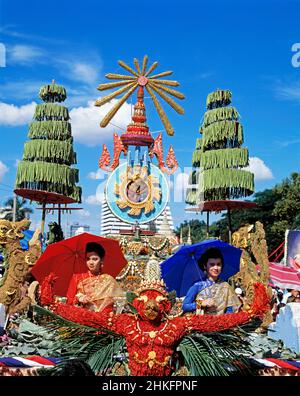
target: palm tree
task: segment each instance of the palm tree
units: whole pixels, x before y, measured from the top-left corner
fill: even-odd
[[[20,221],[24,219],[25,218],[29,218],[29,214],[34,212],[33,211],[30,207],[28,207],[24,206],[27,204],[27,200],[23,198],[16,197],[16,221]],[[5,202],[5,206],[4,210],[8,212],[6,214],[4,217],[5,220],[13,221],[13,216],[14,198],[10,198]]]

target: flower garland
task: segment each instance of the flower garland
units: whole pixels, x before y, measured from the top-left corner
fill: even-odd
[[[126,269],[122,275],[119,275],[115,278],[119,281],[124,280],[127,276],[129,274],[129,270],[131,272],[131,276],[135,276],[136,274],[142,279],[144,279],[144,277],[140,270],[139,271],[139,266],[138,262],[134,261],[129,261]]]
[[[167,245],[168,247],[169,241],[168,237],[167,239],[166,237],[163,242],[160,245],[156,246],[152,245],[149,239],[147,237],[147,241],[148,245],[151,249],[152,250],[156,252],[159,252],[163,250]]]

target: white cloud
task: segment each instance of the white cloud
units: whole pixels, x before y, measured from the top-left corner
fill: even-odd
[[[105,172],[101,169],[99,169],[95,172],[89,172],[88,176],[86,176],[90,179],[95,180],[102,180],[106,178],[107,176],[107,172]]]
[[[280,99],[286,100],[299,101],[300,99],[300,83],[299,81],[289,82],[285,82],[278,80],[275,84],[274,89],[276,96]]]
[[[113,99],[111,102],[99,107],[94,106],[94,101],[89,101],[86,107],[73,108],[70,112],[72,127],[72,132],[75,140],[88,146],[94,146],[105,142],[111,140],[113,133],[120,130],[113,125],[116,125],[124,130],[125,130],[127,125],[130,121],[131,117],[131,105],[127,103],[124,103],[112,120],[113,126],[111,123],[106,127],[102,129],[99,125],[101,121],[111,108],[115,104],[117,100]]]
[[[4,176],[6,172],[7,173],[9,169],[1,160],[0,163],[0,180],[1,182]]]
[[[289,146],[292,145],[298,144],[300,143],[300,139],[294,138],[296,139],[294,139],[283,141],[276,142],[276,144],[280,146],[281,148],[284,147],[284,148]]]
[[[101,205],[104,199],[104,191],[106,183],[104,182],[103,182],[99,184],[94,195],[89,195],[85,200],[84,198],[84,203],[92,205]]]
[[[81,62],[71,65],[71,75],[73,79],[78,81],[85,82],[91,84],[97,83],[98,77],[98,71],[95,66],[85,63],[79,63]]]
[[[45,54],[44,50],[40,48],[28,45],[14,45],[14,46],[8,49],[9,58],[13,63],[24,64],[30,63],[34,61],[41,60],[44,58]]]
[[[254,173],[254,177],[256,181],[270,180],[274,178],[272,172],[264,162],[263,160],[257,157],[250,157],[249,160],[249,166],[245,168],[245,169],[250,171]]]
[[[78,212],[78,216],[81,217],[90,217],[91,215],[91,214],[88,210],[82,209],[84,210],[79,210]]]
[[[102,201],[102,200],[98,198],[96,194],[94,195],[90,195],[85,199],[85,203],[92,205],[100,205]]]
[[[84,58],[80,55],[74,54],[64,55],[60,57],[57,61],[56,65],[58,68],[61,75],[69,80],[77,81],[84,85],[92,86],[95,93],[96,91],[96,87],[99,83],[100,78],[102,71],[102,60],[100,56],[94,51],[90,51],[86,52]],[[88,59],[88,62],[85,60]]]
[[[0,101],[0,125],[4,125],[15,126],[19,125],[28,124],[32,119],[36,105],[35,102],[25,105],[19,107],[12,104],[7,104]]]

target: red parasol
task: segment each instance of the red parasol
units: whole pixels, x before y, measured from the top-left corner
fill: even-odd
[[[101,244],[106,252],[104,260],[103,273],[107,273],[114,277],[118,275],[127,263],[119,245],[118,241],[111,239],[102,237],[87,233],[81,234],[50,245],[46,249],[34,266],[31,272],[36,279],[41,283],[46,276],[53,271],[58,278],[54,287],[54,293],[59,296],[66,296],[70,280],[73,274],[78,273],[83,273],[87,272],[85,257],[85,252],[86,244],[90,242],[95,242]]]

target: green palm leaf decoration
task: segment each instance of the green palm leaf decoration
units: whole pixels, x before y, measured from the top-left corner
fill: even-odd
[[[181,352],[184,358],[185,364],[191,375],[196,376],[225,376],[241,374],[255,374],[248,358],[252,354],[250,347],[249,342],[241,336],[238,332],[230,331],[231,332],[211,333],[202,334],[196,333],[192,333],[191,335],[184,337],[180,343],[178,348]]]
[[[67,320],[40,306],[35,306],[35,311],[39,316],[43,318],[44,325],[55,333],[55,339],[56,341],[55,348],[61,350],[60,356],[62,359],[62,364],[52,370],[52,375],[56,375],[57,371],[61,369],[65,361],[75,358],[81,359],[88,363],[94,372],[104,375],[111,371],[117,362],[118,357],[125,346],[125,339],[106,329],[102,329],[99,335],[99,329],[81,325]]]

